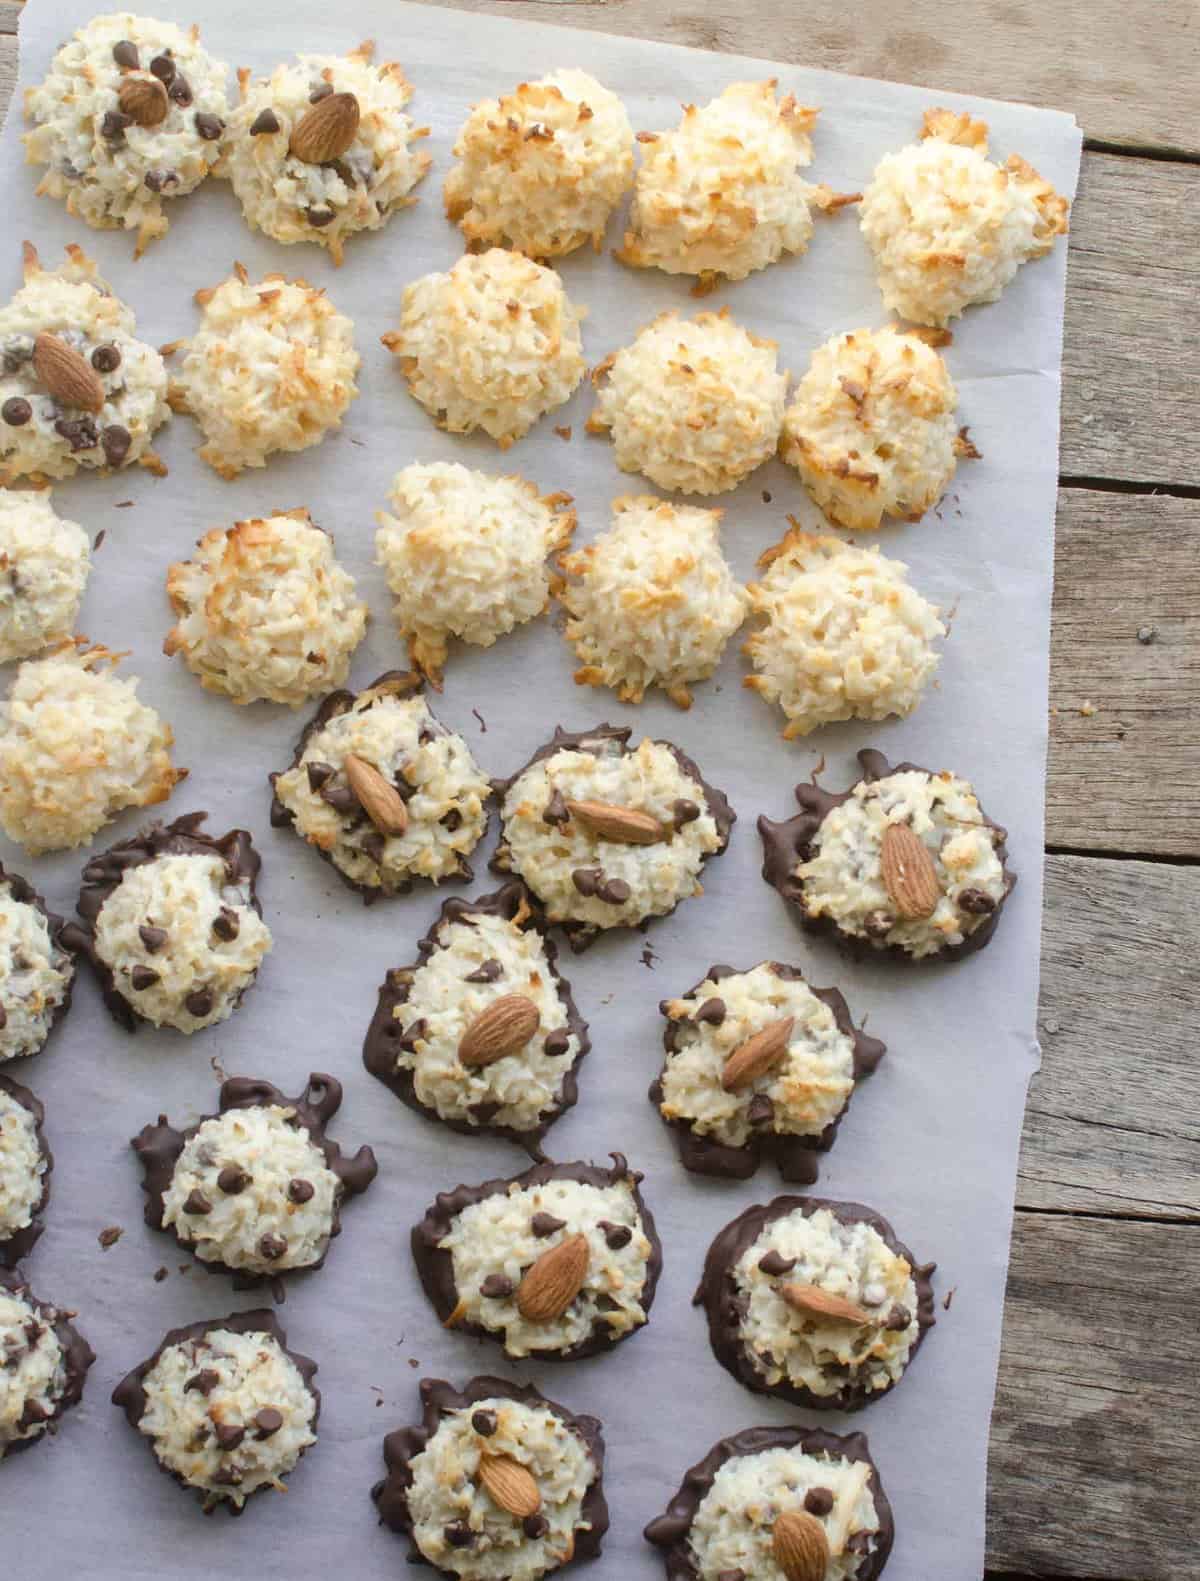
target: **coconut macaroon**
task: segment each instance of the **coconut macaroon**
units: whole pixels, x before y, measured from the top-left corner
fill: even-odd
[[[878,1581],[894,1542],[894,1519],[866,1438],[861,1434],[840,1436],[809,1428],[755,1427],[719,1441],[705,1458],[689,1469],[665,1513],[645,1527],[646,1540],[661,1550],[668,1575],[677,1581],[797,1575],[822,1581]],[[806,1569],[797,1569],[793,1558],[803,1554]]]
[[[413,92],[398,61],[373,64],[374,42],[369,40],[347,55],[301,54],[295,63],[279,64],[268,78],[255,80],[247,69],[238,72],[241,100],[231,117],[219,174],[229,178],[249,225],[283,244],[311,241],[328,248],[336,265],[342,263],[344,239],[360,231],[380,229],[393,212],[417,202],[411,194],[430,166],[430,156],[416,145],[430,130],[416,127],[404,112]]]
[[[407,641],[411,663],[439,689],[450,637],[484,648],[547,609],[552,585],[546,557],[569,543],[577,521],[569,493],[540,494],[536,485],[518,475],[491,475],[453,463],[412,464],[395,474],[389,496],[390,512],[377,512],[376,559],[385,571],[400,635]]]
[[[941,497],[954,475],[959,457],[978,459],[979,452],[956,422],[957,392],[943,358],[921,333],[891,325],[877,331],[862,329],[835,336],[815,351],[809,368],[798,383],[784,415],[779,456],[796,469],[808,493],[834,524],[854,530],[878,530],[885,517],[917,522]]]
[[[155,710],[137,699],[138,679],[121,679],[111,672],[122,656],[79,637],[39,659],[27,660],[19,666],[7,700],[0,704],[0,828],[33,855],[82,845],[123,809],[153,805],[165,800],[188,771],[174,768],[171,759],[173,732]]]
[[[63,918],[48,910],[42,897],[19,875],[5,871],[0,863],[0,1063],[37,1054],[45,1044],[58,1021],[69,1009],[75,966],[64,935],[67,925]]]
[[[912,714],[941,659],[933,644],[947,633],[937,610],[908,583],[906,563],[832,537],[807,534],[795,522],[782,541],[760,557],[761,580],[748,586],[751,609],[766,622],[742,643],[757,672],[742,683],[782,709],[788,721],[782,733],[787,740],[805,735],[824,724],[851,718],[875,720]]]
[[[76,1314],[34,1297],[21,1273],[0,1270],[0,1432],[0,1460],[33,1444],[44,1435],[56,1433],[63,1413],[81,1400],[88,1370],[96,1359],[90,1347],[70,1321]]]
[[[697,1300],[706,1310],[711,1345],[718,1361],[751,1391],[776,1396],[813,1409],[850,1410],[875,1402],[901,1380],[933,1320],[932,1264],[920,1265],[881,1215],[859,1204],[785,1195],[766,1205],[749,1208],[717,1234],[708,1252]]]
[[[23,244],[24,284],[0,313],[0,486],[24,479],[68,478],[80,469],[114,471],[137,462],[154,473],[166,470],[149,443],[154,433],[169,417],[166,369],[159,351],[134,337],[135,315],[96,274],[96,265],[76,245],[66,247],[66,262],[57,269],[44,269],[32,244]]]
[[[711,495],[729,490],[775,453],[783,420],[788,377],[777,365],[777,343],[754,336],[729,318],[727,309],[684,319],[670,309],[645,326],[630,344],[599,363],[592,376],[598,390],[597,405],[587,424],[589,432],[611,434],[618,466],[625,472],[640,472],[663,489]]]
[[[80,525],[57,515],[48,492],[0,490],[0,662],[29,657],[66,640],[72,633],[91,566],[89,539]]]
[[[23,135],[28,163],[48,166],[37,193],[65,200],[68,212],[95,227],[137,230],[137,255],[169,229],[163,202],[192,192],[213,169],[220,156],[228,111],[226,96],[227,68],[200,46],[198,26],[184,30],[171,23],[128,13],[95,16],[57,51],[45,81],[25,91],[25,116],[35,127]]]
[[[813,231],[812,209],[829,211],[857,199],[805,181],[800,171],[812,161],[811,132],[820,111],[800,105],[791,94],[778,101],[775,78],[766,81],[733,83],[704,107],[685,106],[683,118],[672,132],[639,134],[643,155],[623,244],[615,255],[625,264],[696,276],[700,293],[712,288],[721,276],[735,282],[785,256],[805,252]]]
[[[399,360],[410,391],[439,427],[458,435],[484,429],[504,450],[528,431],[541,416],[566,402],[586,372],[579,326],[586,311],[571,302],[557,273],[519,254],[494,247],[479,255],[464,255],[449,272],[425,275],[404,289],[400,330],[383,335],[383,343]]]
[[[723,793],[704,781],[696,764],[671,743],[646,738],[630,748],[631,727],[602,726],[576,734],[559,729],[511,779],[495,782],[501,800],[502,836],[491,864],[494,871],[519,875],[545,908],[549,921],[562,927],[574,951],[584,950],[606,929],[636,926],[652,917],[668,915],[682,900],[703,894],[700,875],[706,861],[726,848],[735,816]]]
[[[722,512],[672,504],[650,496],[626,496],[613,501],[614,525],[588,546],[560,558],[559,565],[570,580],[558,588],[558,596],[570,618],[563,633],[582,663],[574,676],[578,684],[610,686],[623,702],[640,703],[647,689],[658,685],[680,709],[692,706],[691,683],[710,677],[720,661],[727,640],[745,618],[747,598],[721,553],[717,535]]]
[[[590,241],[598,252],[609,217],[633,179],[633,132],[621,99],[584,71],[561,68],[532,83],[522,82],[513,93],[476,103],[461,130],[452,152],[460,162],[449,171],[444,188],[445,214],[459,226],[471,247],[509,246],[538,260],[561,256]]]
[[[387,672],[358,694],[342,690],[328,696],[301,734],[290,769],[270,776],[274,794],[270,820],[275,827],[291,827],[331,863],[346,882],[369,902],[381,896],[408,892],[415,880],[471,879],[472,870],[467,858],[486,831],[491,783],[478,767],[463,737],[440,723],[420,695],[421,677],[410,672]]]
[[[995,301],[1023,263],[1050,253],[1056,237],[1067,232],[1069,203],[1023,159],[1012,154],[1002,168],[988,159],[987,124],[944,108],[925,112],[919,141],[881,159],[862,197],[859,225],[874,256],[879,287],[887,308],[916,323],[941,327],[973,304]]]
[[[26,1088],[0,1073],[0,1268],[14,1266],[34,1248],[44,1229],[43,1214],[49,1198],[53,1160],[42,1129],[44,1110],[41,1102]]]
[[[119,1383],[111,1398],[146,1440],[160,1469],[200,1495],[206,1513],[222,1505],[235,1515],[252,1495],[260,1490],[288,1491],[284,1479],[315,1440],[321,1398],[313,1382],[317,1363],[288,1349],[287,1338],[271,1311],[259,1309],[199,1322],[168,1332],[157,1351]]]
[[[335,558],[332,538],[302,508],[237,523],[230,529],[214,528],[198,541],[198,557],[169,566],[166,588],[178,620],[163,643],[166,655],[180,654],[205,688],[226,696],[239,705],[261,700],[296,706],[345,681],[353,654],[366,631],[367,605],[355,596],[355,582]]]
[[[604,1446],[599,1420],[573,1413],[542,1396],[533,1386],[518,1386],[496,1377],[473,1377],[460,1392],[442,1380],[421,1380],[422,1423],[387,1434],[383,1445],[387,1476],[371,1491],[384,1525],[411,1538],[415,1557],[460,1581],[533,1581],[576,1559],[595,1558],[609,1523],[602,1485]]]
[[[662,1264],[661,1246],[639,1188],[641,1177],[620,1153],[612,1153],[613,1165],[542,1163],[511,1179],[498,1179],[441,1193],[412,1232],[412,1253],[423,1288],[444,1325],[456,1332],[497,1342],[513,1359],[576,1360],[606,1351],[638,1331],[647,1322]]]
[[[206,438],[198,453],[222,478],[234,479],[246,468],[262,467],[271,453],[300,451],[319,443],[331,429],[336,429],[358,391],[355,383],[361,360],[354,344],[352,320],[336,310],[323,292],[301,279],[288,280],[281,274],[269,274],[255,284],[239,262],[232,275],[216,287],[198,290],[194,296],[203,313],[200,330],[179,345],[187,348],[179,376],[170,389],[171,406],[194,417]]]

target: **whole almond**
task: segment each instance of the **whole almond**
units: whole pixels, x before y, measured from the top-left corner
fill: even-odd
[[[517,994],[508,994],[495,999],[467,1025],[458,1046],[458,1056],[461,1063],[470,1068],[483,1068],[523,1048],[538,1030],[540,1015],[536,1005],[527,997]]]
[[[484,1454],[479,1461],[478,1481],[497,1505],[518,1519],[523,1519],[537,1514],[541,1507],[542,1499],[536,1481],[526,1466],[508,1456]]]
[[[877,1321],[867,1311],[845,1298],[827,1291],[816,1285],[792,1282],[780,1286],[780,1293],[787,1304],[803,1315],[822,1321],[843,1323],[859,1327],[874,1325]]]
[[[794,1026],[795,1017],[787,1017],[769,1024],[734,1049],[725,1061],[721,1076],[721,1087],[727,1091],[736,1091],[748,1085],[773,1067],[787,1050]]]
[[[168,113],[168,98],[162,83],[153,76],[130,76],[123,77],[119,85],[117,94],[120,110],[139,126],[147,128],[161,124]]]
[[[385,835],[402,835],[408,827],[408,813],[404,801],[394,786],[387,781],[378,769],[352,752],[343,759],[343,768],[351,789],[376,829]]]
[[[330,93],[310,107],[292,129],[289,144],[289,152],[305,162],[316,165],[328,163],[340,157],[353,143],[359,127],[360,108],[356,98],[351,92]]]
[[[885,886],[900,915],[910,920],[928,917],[934,910],[941,896],[941,888],[933,859],[926,845],[908,825],[890,822],[885,829],[881,845],[881,869]]]
[[[35,373],[51,394],[66,405],[97,414],[103,406],[105,397],[103,384],[89,363],[61,338],[43,331],[35,339],[33,363]]]
[[[516,1302],[520,1315],[530,1322],[542,1323],[553,1321],[564,1313],[580,1290],[587,1273],[590,1253],[587,1238],[578,1232],[553,1245],[537,1259],[526,1272],[517,1289]]]
[[[830,1552],[824,1528],[817,1518],[803,1510],[789,1510],[781,1513],[775,1520],[772,1531],[772,1554],[788,1581],[823,1581],[827,1574]]]
[[[565,805],[570,815],[596,835],[617,842],[636,845],[649,845],[662,840],[666,832],[664,825],[654,816],[634,809],[599,801],[585,800],[566,800]]]

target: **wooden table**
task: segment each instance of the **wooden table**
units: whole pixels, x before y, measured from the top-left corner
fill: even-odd
[[[1200,449],[1194,436],[1200,376],[1200,122],[1200,11],[1192,0],[931,0],[788,3],[784,0],[451,0],[460,6],[1065,108],[1078,115],[1088,140],[1071,228],[1054,611],[1043,982],[1039,1021],[1045,1060],[1026,1114],[991,1461],[989,1556],[992,1581],[1051,1575],[1103,1581],[1181,1581],[1200,1572],[1193,1521],[1200,1461],[1200,1108],[1191,1031],[1200,1024],[1200,793],[1200,609]],[[15,79],[17,3],[0,0],[0,109]]]

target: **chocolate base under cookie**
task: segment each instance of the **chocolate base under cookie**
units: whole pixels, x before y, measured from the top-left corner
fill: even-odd
[[[562,750],[592,751],[591,743],[620,742],[623,755],[628,755],[632,726],[615,727],[606,723],[588,731],[571,733],[556,726],[552,740],[542,746],[510,777],[493,780],[493,787],[502,810],[504,799],[513,783],[532,767]],[[724,794],[704,780],[695,762],[671,742],[655,738],[655,744],[666,748],[673,756],[681,771],[701,787],[709,813],[713,817],[721,843],[718,849],[704,858],[705,862],[724,853],[736,815]],[[580,953],[608,930],[594,923],[569,919],[552,924],[561,928],[573,952]],[[506,875],[512,872],[511,853],[502,829],[501,838],[489,865],[494,873]],[[638,926],[674,912],[679,901],[667,911],[643,917]]]
[[[766,1126],[752,1131],[746,1142],[735,1147],[695,1131],[686,1118],[663,1119],[668,1128],[676,1132],[682,1164],[689,1171],[707,1176],[741,1180],[750,1178],[765,1159],[774,1159],[783,1180],[791,1184],[812,1185],[818,1178],[817,1154],[831,1149],[853,1096],[853,1088],[837,1116],[817,1135],[774,1132]],[[820,989],[807,984],[811,993],[830,1008],[839,1031],[852,1040],[855,1083],[874,1071],[886,1052],[886,1044],[854,1027],[846,1000],[837,988]],[[704,983],[735,975],[739,969],[724,965],[713,965],[702,980],[679,997],[683,999],[693,998]],[[679,1022],[668,1018],[663,1040],[668,1060],[679,1050]],[[800,969],[776,962],[768,962],[773,973],[784,980],[806,981]],[[662,1101],[664,1069],[649,1088],[649,1100],[659,1109]]]
[[[75,925],[51,910],[43,898],[26,879],[15,873],[7,871],[0,862],[0,888],[6,885],[15,901],[35,907],[45,919],[52,944],[70,955],[78,946],[69,939],[68,935]],[[61,1001],[52,1010],[45,1039],[35,1053],[42,1051],[70,1007],[74,982],[73,972],[66,984]]]
[[[568,1180],[606,1190],[632,1176],[625,1156],[613,1151],[611,1168],[580,1162],[561,1164],[543,1162],[516,1176],[489,1180],[477,1186],[461,1185],[449,1192],[440,1193],[411,1234],[412,1255],[421,1284],[443,1325],[447,1325],[459,1304],[452,1254],[438,1245],[450,1229],[454,1219],[466,1208],[495,1195],[506,1195],[511,1187],[523,1189],[542,1185],[551,1180]],[[603,1353],[631,1335],[614,1335],[609,1324],[597,1321],[588,1337],[565,1349],[541,1349],[528,1351],[520,1360],[572,1361]],[[633,1171],[633,1195],[643,1230],[651,1246],[640,1303],[648,1318],[662,1266],[662,1249],[651,1214],[637,1187],[643,1176]],[[456,1322],[454,1332],[504,1344],[503,1334],[476,1323]]]
[[[168,855],[217,855],[224,861],[229,882],[236,885],[248,879],[249,904],[260,918],[263,912],[255,890],[261,862],[248,831],[236,828],[216,840],[199,830],[209,815],[201,810],[175,820],[169,825],[153,824],[89,860],[83,871],[83,881],[76,909],[84,924],[69,922],[63,933],[68,946],[87,958],[99,980],[104,1002],[116,1022],[129,1032],[136,1032],[139,1023],[151,1024],[117,988],[114,970],[100,958],[96,948],[96,926],[100,911],[118,887],[126,871]],[[237,1007],[257,976],[257,971],[232,1002]]]
[[[834,936],[846,955],[856,959],[894,959],[916,965],[959,960],[983,948],[992,937],[1006,901],[1018,878],[1007,866],[1006,831],[989,819],[980,805],[982,826],[1000,834],[993,847],[1001,865],[1005,883],[1004,894],[985,920],[955,945],[947,945],[918,958],[898,944],[886,944],[844,931],[831,916],[810,917],[804,906],[804,885],[796,876],[796,866],[813,858],[815,836],[827,815],[850,798],[857,783],[872,783],[895,773],[917,772],[931,777],[936,772],[907,761],[891,766],[883,753],[866,747],[856,754],[863,772],[846,791],[837,794],[821,788],[815,780],[795,786],[795,796],[802,812],[778,823],[760,815],[757,825],[764,849],[763,878],[788,903],[801,926],[814,935]]]
[[[876,1211],[861,1204],[809,1197],[780,1196],[768,1204],[750,1207],[718,1232],[706,1256],[702,1278],[692,1303],[703,1307],[708,1321],[710,1346],[721,1365],[752,1392],[774,1396],[816,1410],[857,1410],[878,1400],[895,1387],[896,1380],[870,1392],[851,1379],[836,1394],[820,1395],[784,1379],[773,1385],[766,1382],[740,1338],[741,1302],[732,1277],[736,1264],[769,1224],[800,1209],[808,1216],[824,1208],[842,1224],[864,1223],[873,1228],[891,1251],[909,1262],[917,1294],[918,1333],[904,1369],[910,1367],[929,1328],[935,1324],[933,1287],[930,1278],[937,1264],[918,1264],[910,1250],[896,1236],[890,1224]]]
[[[24,1299],[33,1307],[40,1319],[52,1328],[62,1349],[64,1378],[62,1391],[52,1411],[46,1419],[45,1432],[31,1438],[14,1440],[4,1447],[4,1457],[34,1446],[46,1436],[56,1432],[58,1423],[67,1409],[79,1403],[82,1397],[88,1371],[97,1358],[90,1346],[70,1321],[76,1315],[40,1300],[30,1290],[27,1280],[19,1270],[0,1269],[0,1291]]]
[[[33,1208],[30,1223],[0,1242],[0,1268],[12,1268],[33,1249],[44,1230],[44,1212],[50,1199],[53,1158],[43,1131],[44,1107],[38,1098],[28,1089],[0,1073],[0,1090],[29,1112],[33,1119],[35,1136],[41,1156],[45,1163],[41,1193]]]
[[[668,1581],[701,1581],[691,1557],[687,1539],[699,1507],[710,1492],[718,1472],[728,1460],[780,1448],[864,1463],[871,1467],[868,1483],[879,1523],[875,1550],[855,1573],[854,1581],[876,1581],[886,1564],[894,1542],[894,1518],[865,1436],[860,1433],[838,1436],[819,1429],[760,1427],[747,1429],[718,1441],[704,1458],[689,1469],[665,1513],[648,1524],[644,1533],[646,1540],[661,1550]]]
[[[550,1126],[578,1101],[578,1066],[590,1049],[589,1031],[574,1002],[569,985],[556,968],[557,947],[549,935],[543,909],[521,881],[513,878],[498,890],[471,902],[455,897],[445,900],[434,924],[418,943],[418,959],[412,966],[390,969],[379,991],[379,999],[363,1047],[363,1065],[410,1108],[460,1134],[497,1136],[517,1143],[537,1161],[544,1159],[540,1144]],[[416,1096],[414,1070],[396,1066],[396,1049],[401,1045],[404,1031],[394,1013],[408,998],[413,972],[425,965],[440,947],[437,934],[444,922],[467,921],[475,914],[494,914],[512,922],[524,908],[528,915],[525,925],[540,932],[554,988],[567,1016],[567,1032],[579,1038],[579,1048],[573,1061],[564,1070],[556,1099],[534,1128],[524,1131],[493,1123],[486,1113],[479,1112],[477,1120],[446,1118]],[[501,1105],[482,1104],[472,1111],[497,1110]]]
[[[444,1380],[422,1379],[419,1386],[423,1414],[420,1426],[399,1429],[385,1436],[383,1450],[388,1475],[371,1489],[382,1522],[394,1531],[411,1537],[413,1523],[407,1497],[412,1484],[411,1461],[421,1454],[437,1430],[444,1414],[468,1408],[480,1400],[499,1398],[549,1410],[585,1444],[597,1472],[581,1501],[581,1514],[590,1527],[576,1529],[572,1559],[590,1559],[598,1556],[610,1521],[603,1489],[604,1445],[600,1422],[594,1417],[575,1414],[541,1394],[533,1385],[523,1387],[496,1377],[481,1375],[470,1379],[459,1392]],[[408,1562],[430,1565],[413,1542]],[[456,1577],[458,1572],[438,1569],[439,1574]]]
[[[343,1157],[339,1145],[326,1138],[325,1128],[341,1107],[343,1086],[332,1076],[313,1072],[302,1095],[290,1099],[268,1081],[237,1077],[227,1079],[220,1088],[217,1114],[204,1116],[183,1132],[172,1127],[164,1114],[130,1141],[145,1171],[141,1189],[148,1195],[143,1214],[148,1227],[164,1230],[165,1196],[184,1148],[204,1122],[232,1110],[275,1105],[295,1110],[297,1120],[323,1155],[326,1167],[337,1176],[343,1188],[335,1199],[331,1229],[318,1258],[300,1268],[284,1270],[279,1274],[233,1268],[219,1260],[196,1259],[209,1272],[233,1274],[235,1289],[251,1289],[289,1273],[315,1271],[323,1266],[331,1242],[341,1231],[341,1206],[344,1199],[364,1192],[375,1178],[378,1166],[372,1149],[364,1144],[351,1158]],[[170,1230],[180,1247],[196,1256],[194,1243],[182,1237],[174,1225]]]
[[[315,1361],[288,1349],[285,1332],[269,1309],[253,1309],[221,1318],[202,1320],[168,1331],[154,1353],[136,1367],[116,1386],[111,1397],[112,1403],[123,1410],[130,1425],[137,1431],[148,1402],[143,1382],[167,1348],[193,1340],[202,1340],[209,1331],[224,1330],[239,1334],[265,1332],[273,1338],[295,1366],[314,1402],[314,1412],[309,1425],[315,1431],[320,1413],[321,1396],[313,1381],[318,1368]],[[210,1513],[218,1503],[225,1505],[232,1516],[240,1516],[257,1489],[240,1505],[226,1499],[206,1501],[205,1512]],[[191,1486],[181,1474],[165,1465],[150,1445],[156,1464],[160,1470],[184,1487]]]

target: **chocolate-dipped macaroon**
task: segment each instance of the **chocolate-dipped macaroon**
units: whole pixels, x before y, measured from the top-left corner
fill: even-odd
[[[297,1270],[316,1270],[323,1265],[331,1240],[340,1233],[342,1202],[366,1189],[378,1173],[375,1155],[366,1145],[349,1158],[324,1133],[342,1104],[342,1085],[329,1075],[313,1073],[300,1097],[288,1098],[270,1082],[245,1078],[227,1078],[220,1090],[218,1112],[179,1132],[163,1116],[140,1132],[131,1143],[144,1167],[145,1219],[152,1228],[168,1230],[209,1269],[233,1272],[238,1289]]]
[[[911,962],[957,959],[983,947],[990,940],[1016,876],[1006,868],[1006,831],[986,818],[970,784],[950,771],[935,772],[907,762],[891,767],[882,753],[868,748],[857,753],[863,774],[846,792],[830,793],[813,782],[795,787],[801,813],[779,824],[760,816],[758,826],[764,847],[763,875],[811,932],[831,934],[858,955],[884,954]]]
[[[54,1434],[65,1411],[81,1400],[88,1370],[95,1360],[94,1352],[70,1322],[75,1314],[34,1297],[21,1271],[0,1268],[0,1458],[29,1447],[46,1433]]]
[[[63,935],[69,924],[48,909],[44,900],[23,877],[5,870],[0,863],[0,1064],[38,1053],[70,1006],[75,963]]]
[[[43,1131],[44,1107],[30,1090],[0,1073],[0,1267],[12,1268],[31,1251],[44,1230],[43,1215],[49,1199],[53,1159]]]

